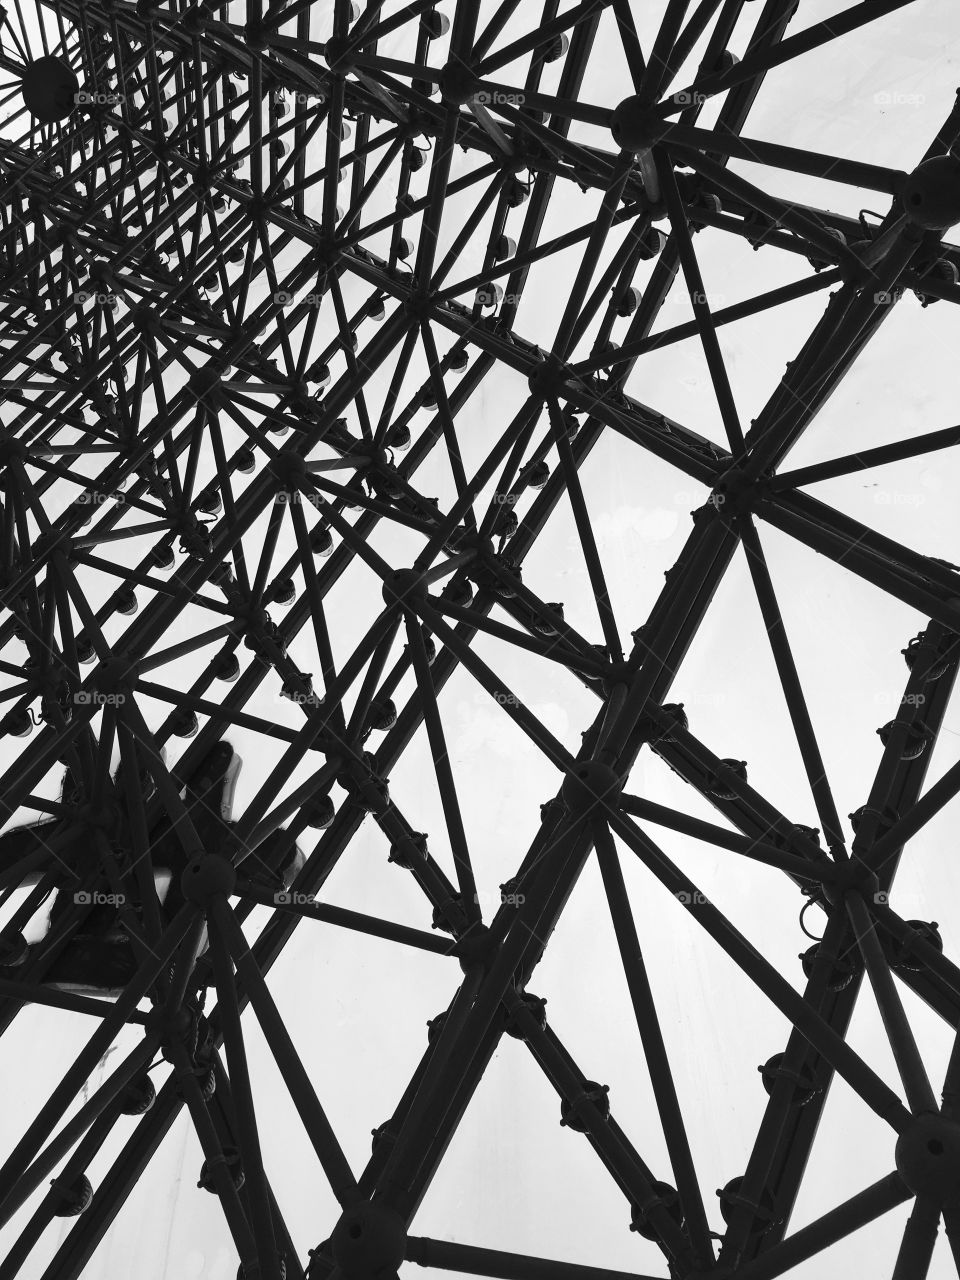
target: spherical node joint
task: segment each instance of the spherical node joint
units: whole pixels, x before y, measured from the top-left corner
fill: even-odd
[[[236,872],[231,862],[219,854],[209,854],[204,853],[196,856],[188,863],[182,875],[181,886],[184,898],[198,906],[206,906],[216,897],[229,897],[234,891],[236,884]]]

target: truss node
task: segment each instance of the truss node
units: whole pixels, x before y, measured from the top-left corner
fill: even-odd
[[[528,386],[532,395],[544,401],[554,398],[561,392],[570,375],[562,361],[554,356],[548,356],[537,363],[528,377]]]
[[[47,124],[66,119],[74,109],[79,88],[79,80],[67,63],[57,56],[48,55],[24,64],[22,71],[21,90],[25,107],[39,122]]]
[[[932,157],[922,162],[907,178],[903,187],[902,200],[908,216],[917,227],[930,231],[942,232],[960,222],[960,158],[949,154]]]
[[[732,470],[725,474],[707,499],[706,505],[714,507],[718,515],[727,519],[750,514],[765,495],[769,480],[765,477],[753,477],[740,470]]]
[[[353,70],[355,65],[354,51],[356,47],[346,35],[342,37],[332,37],[326,42],[323,57],[330,71],[339,76],[345,76]]]
[[[457,943],[454,949],[462,970],[466,973],[479,968],[486,969],[498,950],[497,942],[489,927],[475,923]]]
[[[475,99],[479,90],[479,79],[469,66],[458,60],[454,60],[447,63],[440,72],[439,85],[440,94],[444,101],[451,105],[465,106]]]
[[[846,861],[833,864],[831,878],[821,884],[820,891],[824,899],[833,907],[840,907],[850,893],[860,894],[867,902],[876,901],[880,891],[879,878],[866,866],[855,857]]]
[[[593,760],[580,763],[565,777],[561,787],[561,796],[568,811],[573,817],[580,818],[592,813],[602,806],[614,803],[622,790],[623,782],[614,768],[599,761]]]
[[[394,572],[384,583],[382,589],[382,597],[387,607],[402,606],[409,607],[426,596],[426,587],[422,574],[413,569],[402,569]]]
[[[255,21],[246,24],[243,29],[243,35],[246,46],[252,53],[264,53],[270,48],[270,29],[263,24]],[[154,8],[152,0],[138,0],[138,9],[142,3],[150,15],[157,12]]]
[[[284,448],[271,459],[265,468],[271,475],[275,477],[281,487],[292,492],[296,490],[309,474],[305,458],[291,448]]]
[[[184,898],[198,906],[207,906],[213,898],[220,896],[227,897],[233,893],[236,885],[236,872],[231,862],[220,854],[205,853],[196,857],[189,862],[183,871],[181,885]]]
[[[960,1124],[939,1115],[924,1114],[915,1117],[910,1125],[899,1134],[895,1149],[896,1167],[904,1181],[914,1194],[930,1198],[940,1210],[957,1207],[960,1202]]]
[[[634,153],[641,153],[649,150],[663,138],[669,129],[669,123],[651,112],[649,103],[642,96],[631,96],[623,101],[615,108],[610,128],[614,141],[621,150]]]
[[[403,1220],[397,1212],[373,1200],[348,1209],[341,1216],[330,1237],[330,1245],[334,1260],[348,1280],[377,1280],[395,1271],[406,1255],[406,1230]]]

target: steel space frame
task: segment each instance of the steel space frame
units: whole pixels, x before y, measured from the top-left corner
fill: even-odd
[[[959,767],[923,789],[957,670],[958,569],[889,539],[803,492],[810,483],[958,445],[958,426],[791,471],[786,457],[905,292],[955,306],[960,249],[943,238],[960,215],[949,159],[960,135],[955,103],[926,151],[896,170],[744,137],[753,101],[780,68],[911,5],[922,22],[924,0],[864,0],[806,28],[798,0],[667,0],[653,45],[644,51],[629,0],[450,5],[450,30],[434,1],[314,4],[68,0],[35,12],[12,0],[0,62],[13,115],[0,144],[0,386],[3,398],[0,664],[6,736],[35,728],[0,780],[10,831],[0,838],[5,947],[54,888],[76,897],[39,952],[2,970],[0,1030],[35,1003],[90,1017],[94,1033],[0,1168],[2,1220],[34,1208],[0,1268],[0,1280],[29,1273],[53,1217],[74,1211],[85,1168],[115,1136],[132,1088],[152,1062],[159,1089],[41,1277],[80,1277],[176,1118],[187,1108],[246,1277],[389,1277],[405,1262],[508,1280],[622,1280],[622,1272],[413,1235],[416,1212],[502,1036],[521,1039],[560,1098],[564,1123],[585,1137],[672,1277],[776,1278],[912,1198],[893,1280],[926,1276],[941,1219],[960,1264],[960,1053],[955,1053],[938,1101],[895,977],[960,1031],[960,971],[919,923],[903,920],[886,902],[905,844],[960,791]],[[294,931],[314,920],[419,948],[463,973],[363,1171],[352,1170],[266,982]],[[621,864],[634,857],[664,884],[790,1023],[789,1041],[764,1072],[770,1098],[746,1168],[722,1192],[723,1234],[712,1230]],[[918,611],[924,624],[875,780],[850,841],[841,822],[759,534],[764,521]],[[823,835],[777,810],[666,701],[727,569],[741,550],[748,563]],[[528,985],[586,863],[597,858],[671,1166],[651,1169],[560,1038]],[[442,690],[463,669],[555,766],[559,782],[502,902],[486,920],[447,745]],[[652,611],[624,644],[579,473],[605,431],[615,433],[704,487],[706,498]],[[654,842],[657,825],[780,870],[827,919],[802,992],[773,968]],[[259,1128],[271,1104],[252,1088],[243,1036],[248,1006],[264,1034],[343,1216],[294,1241],[264,1169]],[[838,1073],[891,1129],[890,1163],[867,1188],[801,1230],[787,1229],[832,1081]],[[738,416],[718,335],[723,326],[830,288],[821,318],[748,431]],[[323,901],[324,885],[366,819],[380,826],[400,867],[415,877],[438,932],[405,927]],[[566,669],[598,699],[580,749],[571,753],[472,645],[488,635]],[[624,390],[643,354],[695,336],[701,342],[726,434],[721,446]],[[138,972],[113,1002],[58,991],[43,980],[105,889],[116,894]],[[187,786],[213,746],[239,727],[260,734],[274,767],[220,841],[203,839]],[[596,603],[598,634],[582,636],[520,576],[526,558],[561,501],[569,502]],[[724,232],[810,261],[809,275],[734,306],[711,308],[694,240]],[[420,727],[428,733],[455,876],[446,875],[386,782]],[[742,160],[868,190],[888,210],[871,222],[784,200],[734,172]],[[527,379],[528,393],[471,476],[459,454],[458,415],[504,366]],[[358,565],[382,581],[383,608],[351,656],[335,662],[327,597]],[[551,342],[537,345],[516,321],[543,262],[574,247],[582,255]],[[721,827],[630,792],[630,769],[646,746],[719,810]],[[316,806],[337,786],[340,800],[286,897],[264,884],[257,852],[279,831],[308,842]],[[898,1093],[844,1039],[866,975],[899,1068]],[[156,832],[171,823],[195,881],[179,911],[164,914],[155,886]],[[626,103],[593,102],[583,85],[605,39],[617,40],[633,84]],[[546,218],[568,183],[601,195],[595,220],[551,240]],[[60,1123],[118,1033],[139,1026],[144,1036],[64,1126]],[[415,534],[424,546],[412,565],[390,565],[371,543],[386,521]],[[435,450],[448,461],[458,498],[445,511],[416,486]],[[452,198],[469,191],[477,203],[444,257],[438,247]],[[247,708],[270,681],[297,707],[302,723]],[[163,639],[187,605],[208,611],[208,629],[175,644]],[[654,332],[672,289],[687,291],[695,319]],[[197,663],[189,689],[164,685],[163,666],[190,655]],[[302,633],[314,651],[319,690],[288,653]],[[43,783],[67,769],[74,789],[52,801]],[[24,853],[22,812],[48,822]],[[608,146],[574,140],[573,124],[605,130]],[[251,946],[241,927],[259,907],[270,913]],[[699,65],[685,88],[667,92],[694,51]],[[228,457],[223,426],[240,427],[246,444]],[[411,55],[390,58],[380,46],[404,33]],[[376,375],[389,379],[378,421],[372,408]],[[67,85],[69,110],[35,101]],[[365,288],[364,306],[348,312],[347,285]],[[396,694],[375,751],[366,739]],[[280,561],[280,528],[292,531],[296,550]],[[391,249],[376,255],[363,242],[385,231]],[[713,98],[722,104],[712,128],[698,123]],[[140,702],[170,706],[151,726]],[[459,266],[479,243],[482,269]],[[454,177],[456,147],[474,166]]]

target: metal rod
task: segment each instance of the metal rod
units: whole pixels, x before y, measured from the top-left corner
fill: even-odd
[[[663,1038],[657,1009],[641,951],[640,944],[616,849],[608,827],[598,821],[594,827],[597,856],[639,1031],[686,1222],[701,1266],[713,1266],[714,1258],[705,1210],[672,1071]]]

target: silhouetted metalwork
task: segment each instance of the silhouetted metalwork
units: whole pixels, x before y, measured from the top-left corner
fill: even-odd
[[[53,1216],[77,1216],[42,1280],[79,1277],[178,1113],[186,1107],[205,1156],[198,1183],[220,1201],[245,1278],[389,1278],[402,1262],[523,1280],[559,1275],[557,1262],[412,1235],[417,1209],[502,1035],[522,1040],[561,1100],[559,1123],[587,1139],[625,1201],[624,1224],[660,1247],[672,1277],[773,1278],[913,1197],[894,1279],[924,1277],[941,1217],[960,1257],[960,1055],[954,1053],[939,1105],[893,975],[960,1028],[960,975],[932,922],[901,920],[886,900],[905,842],[960,791],[960,765],[922,790],[957,669],[958,569],[883,537],[802,491],[806,484],[960,443],[957,427],[789,472],[783,460],[905,291],[957,304],[960,250],[942,237],[960,218],[959,109],[902,172],[744,137],[750,109],[767,74],[910,3],[870,0],[795,32],[796,0],[666,0],[654,47],[643,52],[628,0],[493,4],[366,4],[246,3],[72,0],[31,8],[3,10],[0,234],[3,734],[12,742],[0,790],[13,823],[1,838],[0,1031],[32,1002],[90,1016],[96,1031],[0,1169],[2,1217],[36,1206],[0,1273],[38,1277],[34,1249]],[[351,1169],[265,981],[293,931],[314,919],[425,950],[463,971],[454,999],[425,1035],[423,1060],[361,1170]],[[745,1170],[731,1169],[714,1217],[699,1182],[620,864],[626,855],[649,868],[795,1028],[760,1068],[767,1109]],[[764,520],[918,611],[927,624],[906,647],[907,681],[872,790],[844,835],[756,527]],[[715,755],[668,693],[737,548],[745,550],[821,829],[785,816],[750,786],[745,762]],[[671,1164],[652,1168],[617,1123],[617,1097],[582,1074],[528,984],[588,858],[597,857]],[[462,667],[556,766],[559,788],[493,914],[485,919],[447,747],[440,692]],[[578,473],[604,431],[617,433],[710,490],[652,611],[624,646]],[[802,996],[659,849],[648,831],[660,825],[778,869],[827,912],[826,934],[804,954]],[[264,1170],[241,1015],[251,1007],[343,1214],[312,1242],[293,1241]],[[860,1193],[798,1232],[786,1230],[834,1074],[891,1126],[889,1165]],[[822,317],[748,431],[738,417],[716,332],[723,324],[829,289]],[[403,926],[320,901],[324,884],[366,818],[384,831],[391,861],[423,890],[425,929]],[[629,373],[644,354],[692,336],[700,338],[726,432],[723,448],[624,392]],[[596,719],[572,755],[471,643],[489,635],[572,672],[598,699]],[[524,561],[561,498],[569,501],[596,603],[597,632],[583,636],[521,576]],[[729,235],[810,261],[804,280],[714,311],[705,292],[693,235]],[[740,159],[867,189],[887,211],[872,222],[786,202],[728,169]],[[516,319],[532,267],[574,248],[581,258],[548,347],[535,346]],[[415,832],[388,778],[421,725],[433,756],[446,830]],[[457,438],[464,406],[505,367],[528,380],[527,396],[491,430],[485,460],[469,475]],[[657,753],[736,829],[713,825],[630,792],[629,773],[642,747]],[[874,989],[906,1102],[844,1040],[864,976]],[[351,653],[334,658],[329,594],[357,565],[383,592]],[[603,40],[625,61],[635,92],[623,102],[591,102],[581,86]],[[591,222],[550,240],[547,214],[570,182],[603,197]],[[237,730],[257,733],[270,769],[236,813]],[[123,1026],[144,1035],[61,1129],[60,1122]],[[138,1117],[109,1173],[94,1187],[85,1172],[120,1117]],[[444,507],[418,488],[418,470],[437,455],[451,471],[456,499]],[[652,333],[670,290],[686,290],[694,321]],[[420,547],[411,564],[384,559],[384,526]],[[470,195],[447,252],[438,247],[457,192]],[[703,57],[687,88],[663,95],[701,40]],[[47,935],[27,946],[25,923],[54,898]],[[272,915],[251,947],[240,926],[259,904]],[[727,45],[754,9],[755,27],[740,62]],[[603,129],[607,148],[572,140],[573,122]],[[572,1280],[614,1280],[620,1272],[568,1264]],[[409,37],[409,61],[381,52],[397,33]],[[430,852],[434,840],[451,848],[454,881]],[[698,125],[705,104],[720,95],[717,123]],[[561,66],[555,93],[541,88],[549,64]]]

